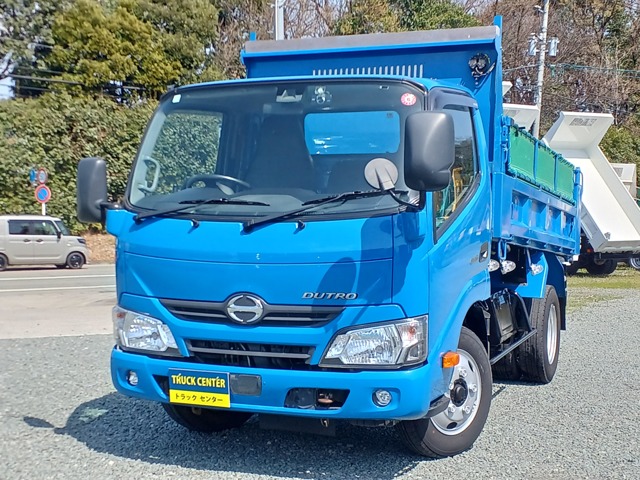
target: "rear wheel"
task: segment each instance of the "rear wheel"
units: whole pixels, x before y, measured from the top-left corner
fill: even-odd
[[[8,262],[7,257],[2,254],[0,254],[0,271],[2,271],[6,269],[8,265]]]
[[[632,257],[630,258],[629,259],[629,265],[633,268],[637,270],[640,270],[640,257]]]
[[[521,346],[519,352],[519,365],[525,380],[533,382],[546,384],[552,380],[557,369],[560,345],[561,311],[559,301],[555,289],[547,285],[544,299],[533,299],[530,317],[531,326],[537,330],[536,334]]]
[[[72,252],[74,253],[69,254],[67,258],[66,265],[71,269],[78,269],[82,268],[85,263],[85,259],[83,255],[77,252]]]
[[[512,381],[516,381],[520,379],[522,374],[519,367],[518,367],[516,354],[515,352],[511,352],[493,365],[492,366],[493,380]]]
[[[489,413],[492,391],[491,368],[486,350],[476,335],[464,326],[459,341],[458,352],[460,356],[460,362],[454,369],[449,391],[446,395],[449,399],[449,404],[446,410],[432,417],[400,422],[396,427],[404,444],[411,450],[418,454],[430,457],[443,457],[456,455],[470,448],[481,433]]]
[[[197,407],[182,406],[162,403],[163,407],[169,416],[177,423],[189,430],[206,433],[217,432],[242,426],[253,414],[245,412],[222,411]]]
[[[617,266],[617,261],[613,260],[598,260],[590,259],[586,267],[588,272],[593,275],[608,275],[612,273],[616,270]]]
[[[565,271],[567,275],[575,275],[578,271],[580,267],[578,261],[574,261],[576,262],[572,262],[569,266],[565,266]]]

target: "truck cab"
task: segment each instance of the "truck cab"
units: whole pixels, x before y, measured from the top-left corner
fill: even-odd
[[[565,292],[560,257],[574,254],[577,205],[558,193],[507,175],[503,161],[509,145],[509,122],[501,116],[500,23],[490,27],[356,37],[248,43],[244,55],[249,79],[180,87],[166,93],[145,132],[122,203],[107,203],[104,160],[84,159],[79,168],[78,201],[80,219],[105,221],[108,231],[117,237],[117,303],[113,312],[116,345],[112,353],[112,381],[126,395],[161,402],[172,419],[194,431],[216,431],[241,425],[255,413],[266,427],[329,433],[340,420],[366,425],[397,425],[402,439],[411,450],[427,456],[450,456],[470,448],[485,424],[491,401],[492,362],[500,374],[547,383],[556,371]],[[571,169],[569,196],[580,194]],[[530,201],[511,215],[511,202]]]

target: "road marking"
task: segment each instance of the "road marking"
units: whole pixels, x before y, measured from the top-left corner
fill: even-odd
[[[64,279],[83,278],[94,278],[115,277],[115,274],[106,274],[102,275],[86,275],[60,276],[38,277],[26,277],[22,278],[18,277],[10,278],[0,278],[0,282],[3,281],[14,281],[27,280],[31,281],[36,280]]]
[[[114,284],[109,285],[88,286],[66,287],[52,287],[40,288],[18,289],[0,289],[0,293],[19,292],[45,291],[66,290],[88,289],[105,288],[115,288]]]

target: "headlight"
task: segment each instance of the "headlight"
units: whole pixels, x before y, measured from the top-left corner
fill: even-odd
[[[114,326],[114,335],[118,345],[127,349],[145,350],[155,352],[165,352],[171,355],[175,355],[179,354],[176,342],[168,326],[159,320],[145,315],[127,310],[117,306],[113,308],[112,315]]]
[[[347,331],[336,336],[325,353],[319,366],[333,367],[396,367],[421,363],[427,358],[427,315],[378,325],[372,325]]]

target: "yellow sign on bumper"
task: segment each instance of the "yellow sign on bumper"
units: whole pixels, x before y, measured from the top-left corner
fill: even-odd
[[[169,372],[169,399],[170,403],[175,404],[221,408],[230,408],[229,373],[197,371],[193,370],[171,369]]]

